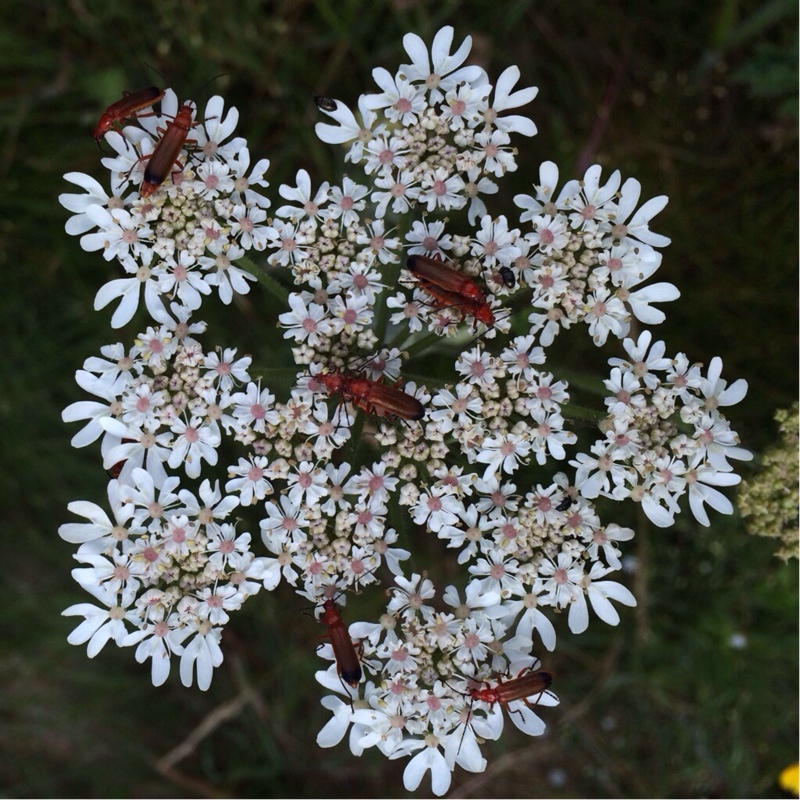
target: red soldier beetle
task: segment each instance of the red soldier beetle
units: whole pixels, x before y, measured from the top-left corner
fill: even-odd
[[[140,189],[141,198],[147,198],[157,190],[172,171],[172,167],[177,164],[181,167],[174,172],[181,172],[183,168],[178,160],[181,150],[188,140],[188,134],[192,127],[200,123],[193,122],[192,117],[194,109],[189,101],[180,107],[174,119],[167,121],[165,130],[158,128],[158,132],[162,134],[151,154],[147,158],[144,176]]]
[[[442,307],[451,307],[491,327],[495,321],[494,315],[480,287],[468,276],[436,259],[419,255],[410,255],[407,261],[407,268],[415,277],[422,288]]]
[[[534,705],[526,699],[536,694],[539,698],[550,686],[554,677],[552,672],[540,670],[523,669],[517,677],[504,681],[500,676],[496,676],[497,684],[493,686],[486,685],[485,688],[471,688],[467,691],[473,701],[478,700],[491,704],[498,703],[505,706],[518,699],[530,708]]]
[[[349,401],[356,407],[370,414],[390,419],[421,420],[426,410],[419,400],[398,388],[399,382],[392,386],[367,378],[362,375],[349,375],[336,372],[325,372],[313,376],[314,380],[325,386],[330,393],[339,393],[345,401]]]
[[[357,687],[362,677],[362,670],[357,646],[351,638],[334,600],[329,598],[322,603],[322,614],[318,622],[327,626],[327,633],[323,635],[328,638],[333,649],[338,673],[343,684],[347,684],[353,688]]]
[[[485,297],[483,292],[480,288],[470,277],[437,259],[420,255],[410,255],[407,260],[407,268],[424,284],[431,284],[451,293],[472,301],[485,302]]]
[[[150,107],[164,96],[165,91],[157,87],[154,86],[132,92],[123,92],[122,99],[110,105],[100,117],[93,134],[95,141],[99,143],[100,139],[114,127],[119,127],[122,122],[141,116],[138,112]]]
[[[527,668],[520,671],[517,677],[504,681],[500,675],[495,676],[497,683],[492,687],[488,681],[482,681],[483,687],[481,688],[475,686],[468,688],[467,693],[471,699],[467,717],[459,746],[459,753],[466,733],[466,726],[472,714],[472,706],[476,700],[492,705],[496,703],[508,707],[513,701],[520,701],[530,708],[534,706],[551,684],[554,676],[552,672]],[[535,695],[537,701],[533,703],[527,699]],[[521,714],[520,709],[510,709],[509,713],[517,712]]]

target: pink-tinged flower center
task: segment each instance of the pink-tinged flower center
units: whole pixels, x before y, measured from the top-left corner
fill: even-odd
[[[512,524],[506,524],[501,528],[503,536],[507,539],[513,539],[517,537],[518,531]]]
[[[596,212],[596,207],[590,204],[583,207],[581,212],[581,216],[586,220],[590,220],[594,219]]]
[[[623,237],[627,234],[628,229],[626,225],[620,223],[612,226],[611,231],[612,236],[617,239],[621,239]]]
[[[254,228],[254,224],[251,219],[244,217],[237,220],[238,223],[242,231],[246,233],[250,233]]]
[[[548,229],[543,229],[540,234],[540,240],[542,244],[548,245],[552,244],[554,240],[554,236],[552,232]]]
[[[615,396],[618,401],[626,405],[629,405],[631,401],[631,397],[630,393],[624,390],[619,390]]]
[[[157,550],[152,547],[148,547],[144,549],[143,554],[144,559],[149,562],[152,563],[158,560],[159,555]]]
[[[541,274],[538,278],[539,283],[543,289],[550,289],[554,286],[555,282],[554,278],[550,274]]]
[[[326,421],[319,425],[318,430],[320,437],[324,438],[329,436],[334,433],[334,425],[330,422]]]
[[[521,353],[517,355],[515,363],[521,369],[527,368],[530,364],[530,360],[527,354]]]
[[[289,252],[293,252],[297,247],[297,243],[294,238],[281,239],[281,246],[284,251]]]
[[[230,375],[232,370],[230,363],[224,362],[219,362],[216,367],[215,370],[219,375],[224,376]]]
[[[376,235],[371,238],[370,242],[370,246],[372,249],[377,251],[382,249],[385,245],[385,240],[383,236]]]
[[[205,236],[209,239],[213,241],[219,238],[221,234],[219,230],[211,226],[204,228]]]
[[[442,503],[439,497],[433,496],[428,499],[427,503],[428,507],[431,512],[438,512],[442,507]]]
[[[163,343],[157,338],[152,338],[148,343],[149,350],[154,354],[159,354],[163,352],[164,348]]]
[[[431,695],[426,698],[426,703],[428,707],[431,711],[438,711],[441,707],[441,701],[436,697]]]
[[[394,154],[392,150],[387,148],[381,151],[378,158],[379,162],[384,165],[392,163],[394,158]]]
[[[551,510],[552,506],[552,502],[550,498],[546,496],[542,496],[537,499],[537,505],[539,509],[543,512],[547,512]]]
[[[395,102],[394,107],[395,109],[402,114],[409,113],[412,109],[412,105],[410,101],[406,98],[400,98]]]
[[[407,651],[404,648],[400,648],[392,652],[391,659],[401,663],[406,661],[408,657]]]
[[[136,230],[125,230],[122,235],[122,240],[127,244],[135,244],[138,240],[138,236]]]
[[[263,469],[257,466],[252,466],[248,471],[248,477],[251,482],[256,482],[260,481],[263,477]]]
[[[307,201],[304,205],[304,209],[309,217],[314,217],[319,211],[318,205],[311,201]]]
[[[262,419],[265,417],[266,413],[265,409],[260,403],[256,403],[251,406],[250,410],[251,416],[255,419]]]
[[[308,566],[307,570],[310,575],[317,575],[321,573],[323,569],[322,564],[318,561],[312,561],[310,565]]]
[[[343,315],[344,322],[348,325],[352,325],[356,323],[358,317],[357,312],[353,309],[346,309]]]
[[[184,436],[187,442],[192,443],[196,443],[199,439],[199,434],[197,429],[188,425],[184,433]]]
[[[606,533],[602,530],[598,529],[593,532],[593,541],[599,545],[605,545],[608,540]]]
[[[363,562],[359,559],[353,559],[350,564],[350,568],[353,573],[357,575],[363,574],[365,570],[365,566]]]
[[[542,386],[538,388],[536,393],[538,398],[541,400],[550,400],[552,397],[552,391],[550,387]]]
[[[316,331],[318,326],[315,320],[312,317],[308,317],[303,320],[302,324],[302,328],[308,333],[312,333]]]
[[[217,595],[212,594],[206,599],[206,603],[209,607],[214,608],[218,608],[222,607],[222,599]]]
[[[223,540],[220,544],[219,549],[220,554],[229,554],[235,551],[235,542],[232,540]]]
[[[373,519],[373,514],[368,510],[362,510],[358,515],[358,524],[363,525],[368,525]]]
[[[516,450],[516,446],[514,442],[506,441],[501,445],[500,450],[501,454],[505,456],[509,456],[514,454]]]
[[[148,509],[149,516],[153,519],[158,519],[162,517],[164,512],[162,507],[158,502],[154,502],[149,504]]]
[[[218,176],[213,174],[209,174],[205,179],[204,183],[207,189],[214,190],[217,186],[219,182]]]
[[[369,491],[373,493],[378,491],[382,489],[384,485],[384,481],[382,477],[377,475],[373,475],[370,479],[368,483],[368,487]]]
[[[169,632],[169,627],[166,621],[161,620],[155,624],[153,629],[153,633],[160,638],[164,638]]]
[[[498,580],[502,578],[506,573],[505,566],[501,563],[493,564],[489,572],[489,576],[494,579]]]
[[[560,585],[566,584],[568,581],[568,575],[566,570],[562,568],[559,568],[554,571],[553,578],[556,583]]]
[[[489,143],[484,146],[484,150],[487,158],[495,158],[498,152],[498,148],[494,143]]]
[[[290,532],[294,531],[298,526],[297,519],[289,517],[284,517],[281,526],[285,531]]]
[[[597,318],[601,317],[607,313],[607,307],[603,301],[598,300],[595,304],[593,308],[591,313]]]
[[[489,241],[484,244],[484,251],[486,255],[492,255],[496,254],[499,248],[495,241]]]
[[[148,410],[150,406],[150,397],[139,397],[136,402],[136,408],[138,412],[144,412]]]
[[[464,642],[465,646],[469,649],[473,649],[480,646],[481,643],[479,637],[473,633],[469,633],[465,635]]]
[[[422,246],[427,252],[434,253],[438,250],[438,241],[435,237],[429,236],[425,236],[422,241]]]
[[[115,578],[121,581],[126,581],[130,576],[130,572],[128,568],[121,565],[117,565],[113,571],[113,574]]]
[[[619,433],[615,436],[614,441],[617,446],[624,447],[631,441],[627,434]]]
[[[215,260],[215,266],[222,271],[226,271],[230,266],[230,259],[222,253]]]
[[[462,116],[466,109],[466,103],[462,100],[454,100],[450,103],[453,116]]]
[[[298,478],[298,483],[301,487],[305,489],[309,488],[312,484],[312,478],[310,474],[306,472],[301,472]]]
[[[172,529],[171,539],[177,544],[182,544],[186,539],[186,532],[184,528],[177,527]]]
[[[354,205],[354,201],[352,197],[348,196],[343,196],[341,199],[339,204],[342,209],[346,211],[352,209]]]
[[[618,258],[613,257],[608,260],[607,266],[611,272],[619,271],[622,267],[622,261]]]
[[[447,194],[447,186],[445,181],[440,180],[436,180],[433,185],[433,193],[439,196],[443,196]]]
[[[481,377],[486,373],[486,369],[483,363],[479,361],[474,361],[471,365],[471,371],[472,375],[477,377]]]
[[[492,502],[495,507],[500,508],[504,507],[506,505],[507,499],[503,492],[499,491],[494,491],[490,497]]]
[[[406,186],[402,183],[395,183],[392,187],[390,191],[392,197],[398,198],[404,196],[406,192]]]

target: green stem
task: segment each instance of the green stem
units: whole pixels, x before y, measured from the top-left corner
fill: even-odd
[[[254,263],[248,256],[244,256],[235,262],[237,267],[245,270],[255,277],[267,290],[272,295],[288,308],[288,300],[290,292],[278,281],[267,272],[266,268]]]

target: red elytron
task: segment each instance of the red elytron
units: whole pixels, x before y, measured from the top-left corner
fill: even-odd
[[[120,126],[122,122],[139,116],[138,112],[151,106],[162,98],[165,92],[161,89],[154,86],[132,92],[123,92],[123,98],[109,106],[101,116],[94,130],[93,136],[97,142],[114,127]]]
[[[354,688],[357,687],[362,677],[362,669],[356,646],[351,638],[333,599],[323,601],[323,611],[319,621],[327,627],[327,636],[332,646],[339,675],[342,681]]]
[[[390,419],[419,420],[425,415],[424,407],[420,401],[398,388],[398,384],[392,386],[367,378],[362,375],[350,375],[334,372],[317,374],[314,379],[325,386],[329,392],[339,394],[358,408],[373,415]]]
[[[453,307],[466,316],[470,316],[488,326],[492,326],[496,320],[481,288],[471,278],[437,259],[419,255],[410,255],[407,261],[407,267],[415,277],[420,285],[436,302],[439,307]]]
[[[183,168],[178,160],[181,150],[186,143],[189,132],[193,126],[199,124],[192,121],[193,109],[191,103],[185,103],[178,111],[174,119],[166,122],[166,130],[159,128],[158,132],[162,134],[153,151],[148,158],[140,191],[141,198],[146,198],[155,192],[173,170],[173,166],[177,164],[179,168],[174,172],[180,172]]]

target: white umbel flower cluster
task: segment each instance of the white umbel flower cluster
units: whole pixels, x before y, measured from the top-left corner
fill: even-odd
[[[85,423],[72,442],[81,448],[100,439],[110,512],[88,501],[69,505],[86,522],[64,524],[60,536],[78,546],[75,579],[100,602],[74,605],[64,613],[85,618],[69,638],[96,655],[110,639],[151,663],[153,683],[164,683],[177,656],[183,682],[206,688],[223,659],[222,630],[245,600],[284,581],[313,603],[331,641],[319,653],[332,663],[316,677],[331,693],[321,703],[332,715],[317,738],[323,748],[347,739],[354,756],[373,746],[391,759],[408,757],[403,783],[413,792],[429,769],[434,794],[446,793],[456,764],[471,772],[486,769],[479,743],[500,737],[506,718],[531,737],[545,732],[539,710],[558,704],[541,651],[556,648],[553,614],[565,613],[571,633],[586,631],[592,613],[611,626],[636,599],[617,577],[631,529],[600,519],[594,498],[638,502],[656,526],[672,525],[684,494],[697,521],[709,525],[706,507],[731,514],[731,504],[716,487],[739,483],[730,461],[749,458],[720,410],[743,399],[745,381],[724,382],[718,357],[704,370],[644,331],[633,340],[634,326],[662,322],[661,304],[680,296],[671,283],[651,283],[668,240],[648,227],[667,199],[640,201],[640,184],[615,172],[603,182],[599,165],[559,189],[556,164],[543,163],[531,195],[517,195],[518,219],[492,215],[486,207],[506,174],[517,169],[512,137],[535,135],[535,123],[514,111],[534,99],[536,88],[516,89],[520,70],[511,66],[492,83],[482,68],[468,65],[470,38],[453,51],[453,28],[438,32],[430,49],[413,33],[403,39],[411,63],[372,72],[380,92],[361,96],[356,113],[340,100],[316,99],[330,119],[315,128],[323,142],[346,146],[345,161],[361,174],[316,187],[304,169],[278,191],[281,203],[264,195],[266,159],[251,167],[245,139],[231,137],[239,114],[213,97],[165,170],[162,141],[177,134],[178,101],[167,90],[159,113],[107,133],[111,195],[88,175],[66,175],[87,193],[60,197],[73,215],[66,229],[124,271],[97,293],[96,309],[118,299],[113,328],[133,320],[142,299],[149,318],[131,346],[111,345],[86,361],[76,380],[95,399],[68,406],[63,419]],[[278,399],[234,346],[207,353],[196,313],[215,293],[226,305],[257,278],[287,302],[278,320],[299,372],[289,396]],[[547,350],[560,332],[580,330],[582,323],[597,346],[618,339],[626,356],[611,359],[597,441],[578,444],[570,386],[547,367]],[[440,539],[463,572],[457,586],[435,587],[438,563],[409,575],[404,564],[424,534]],[[386,606],[376,621],[345,622],[347,592],[372,590],[393,580]],[[460,345],[448,375],[428,368],[427,355],[444,342]],[[235,463],[220,464],[221,446],[227,439],[240,449]],[[260,538],[237,530],[233,510],[259,528]],[[245,255],[263,253],[270,279]]]

